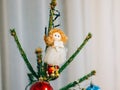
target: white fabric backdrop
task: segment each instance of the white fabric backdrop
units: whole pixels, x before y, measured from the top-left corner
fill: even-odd
[[[66,4],[66,14],[65,12],[67,23],[67,28],[70,42],[69,40],[69,43],[70,51],[75,48],[87,33],[90,32],[93,34],[93,38],[92,39],[85,48],[84,50],[83,48],[84,54],[84,60],[83,58],[85,65],[84,64],[85,70],[86,73],[92,69],[95,69],[97,72],[97,74],[95,78],[94,79],[94,83],[100,85],[102,89],[103,90],[120,90],[119,83],[120,85],[120,69],[119,71],[120,65],[119,67],[120,59],[120,40],[119,42],[120,34],[119,36],[120,30],[119,31],[120,27],[120,0],[65,0]],[[81,66],[81,62],[78,63],[78,61],[76,61],[81,59],[82,62],[80,55],[75,62],[75,63],[72,64],[70,70],[72,71],[76,71],[71,74],[69,72],[69,78],[73,79],[72,80],[76,77],[72,77],[75,76],[77,77],[80,76],[74,73],[78,71],[77,69],[79,65],[80,66]],[[79,71],[81,74],[81,70],[84,68],[82,66],[81,69]],[[75,65],[78,64],[77,66]],[[75,66],[74,68],[72,67]]]
[[[119,36],[120,30],[120,4],[120,0],[62,0],[58,0],[60,7],[60,11],[63,12],[61,17],[60,22],[62,22],[62,28],[64,28],[67,33],[69,37],[68,48],[68,58],[82,42],[87,33],[90,32],[93,34],[93,37],[84,48],[81,52],[76,58],[74,62],[70,64],[70,65],[64,72],[58,80],[52,83],[56,89],[71,81],[73,81],[94,69],[98,72],[94,78],[93,76],[93,82],[101,87],[102,90],[120,90],[119,84],[120,82],[120,72],[119,68],[120,68],[119,64],[120,54],[120,40],[119,42],[120,34]],[[2,38],[0,44],[2,45],[1,50],[2,76],[2,86],[2,90],[24,90],[25,85],[27,84],[27,76],[26,74],[27,70],[25,65],[19,53],[15,43],[12,38],[9,34],[9,28],[16,28],[19,37],[22,45],[27,54],[30,59],[31,63],[35,66],[35,58],[34,51],[36,47],[40,47],[44,48],[43,39],[42,37],[44,33],[44,28],[48,23],[48,19],[49,7],[48,9],[49,2],[46,0],[35,0],[37,1],[29,0],[1,0],[2,2],[0,6],[2,7],[0,12],[2,12],[0,16],[1,20],[1,25],[0,38]],[[89,79],[84,85],[87,86],[89,83]]]

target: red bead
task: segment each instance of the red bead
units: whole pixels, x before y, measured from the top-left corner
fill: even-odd
[[[59,69],[59,66],[57,65],[48,65],[48,69],[47,70],[49,75],[50,75]]]
[[[42,82],[37,82],[31,86],[30,90],[53,90],[53,89],[49,83],[50,82],[46,82],[44,81]]]
[[[54,73],[55,69],[54,66],[48,66],[48,70],[47,70],[49,75],[53,73]]]

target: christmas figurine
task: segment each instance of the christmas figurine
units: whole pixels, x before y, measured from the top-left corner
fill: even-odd
[[[64,46],[64,45],[66,42],[68,38],[67,37],[62,30],[61,30],[57,28],[53,28],[48,34],[48,36],[45,35],[44,39],[46,44],[48,47],[45,54],[44,61],[44,62],[48,64],[50,68],[48,68],[48,74],[55,76],[54,75],[54,74],[59,75],[58,72],[59,66],[63,63],[65,62],[66,58],[66,51],[67,51],[65,47]]]

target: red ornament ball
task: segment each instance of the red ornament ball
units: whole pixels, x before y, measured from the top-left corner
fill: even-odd
[[[53,90],[53,89],[49,83],[50,82],[41,81],[43,82],[37,82],[31,86],[30,90]]]

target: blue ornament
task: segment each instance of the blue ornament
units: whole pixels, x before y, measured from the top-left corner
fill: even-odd
[[[86,90],[101,90],[100,87],[92,84],[89,86],[88,86]]]

